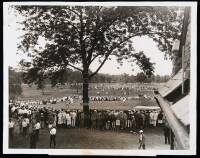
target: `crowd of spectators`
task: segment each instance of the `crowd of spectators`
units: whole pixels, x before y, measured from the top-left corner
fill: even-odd
[[[63,109],[57,109],[47,106],[43,107],[38,105],[36,106],[33,104],[28,104],[24,101],[25,102],[13,102],[9,104],[9,140],[12,141],[14,135],[18,135],[20,134],[27,138],[27,134],[28,135],[33,137],[33,132],[35,133],[33,138],[31,139],[32,141],[39,140],[39,134],[41,129],[47,129],[52,127],[60,128],[85,128],[84,121],[87,117],[87,124],[86,128],[93,130],[101,130],[124,131],[137,131],[142,129],[151,127],[162,126],[165,120],[165,118],[161,110],[152,110],[104,110],[90,109],[90,112],[88,116],[85,115],[82,110],[77,110],[73,109],[69,110]],[[34,144],[30,146],[34,149]]]
[[[23,104],[21,105],[18,103],[11,103],[9,109],[10,119],[13,119],[18,122],[20,129],[22,133],[26,134],[26,129],[23,133],[23,127],[31,123],[40,122],[42,128],[47,127],[50,123],[56,126],[61,127],[83,127],[85,114],[80,110],[73,110],[57,109],[50,107],[43,107]],[[118,110],[92,110],[91,108],[90,112],[88,122],[90,128],[95,129],[100,129],[104,130],[106,129],[119,130],[117,129],[126,130],[132,130],[141,129],[152,126],[156,126],[163,123],[163,115],[161,111],[159,112],[155,110],[126,110],[122,111]]]

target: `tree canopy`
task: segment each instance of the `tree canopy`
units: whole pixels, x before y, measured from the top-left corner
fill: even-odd
[[[124,59],[128,59],[132,62],[136,62],[146,75],[151,76],[154,70],[153,63],[151,63],[149,58],[142,52],[135,52],[131,37],[146,35],[154,39],[158,43],[159,49],[166,53],[170,53],[174,39],[179,39],[182,25],[182,14],[178,15],[178,9],[182,9],[175,7],[152,7],[128,6],[124,7],[86,6],[14,6],[18,13],[25,17],[25,19],[22,23],[25,34],[22,37],[22,41],[19,45],[18,48],[29,54],[32,58],[32,63],[28,65],[30,71],[40,71],[44,77],[47,76],[53,79],[61,75],[55,75],[55,74],[63,71],[67,67],[71,67],[87,75],[86,77],[90,79],[92,77],[98,72],[106,61],[110,59],[110,56],[116,56],[119,63],[122,64]],[[99,59],[99,64],[94,72],[88,72],[90,65],[95,59]],[[44,48],[40,47],[40,39],[42,36],[45,40],[46,44]]]
[[[134,37],[146,35],[148,36],[158,43],[159,49],[169,55],[174,39],[180,39],[182,22],[182,14],[178,15],[177,7],[165,7],[159,6],[155,7],[149,6],[97,6],[30,6],[21,5],[23,6],[14,6],[16,12],[26,18],[21,23],[25,32],[19,45],[18,48],[26,53],[32,58],[32,62],[24,64],[22,65],[27,65],[27,69],[28,73],[32,72],[36,72],[37,76],[29,75],[32,82],[34,77],[38,81],[47,77],[53,80],[58,77],[62,76],[64,70],[70,67],[80,71],[82,75],[83,91],[83,110],[85,115],[84,124],[87,127],[89,114],[89,98],[88,93],[89,87],[89,83],[92,77],[96,75],[102,67],[106,61],[111,59],[111,55],[117,57],[117,61],[122,65],[124,60],[136,63],[143,71],[146,76],[151,76],[154,71],[154,65],[146,55],[142,51],[137,53],[134,49],[134,44],[131,39]],[[89,71],[91,65],[97,58],[99,64],[94,72]],[[41,38],[45,40],[45,46],[41,48]]]

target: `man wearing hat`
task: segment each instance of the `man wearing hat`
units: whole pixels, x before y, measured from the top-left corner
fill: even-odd
[[[140,148],[145,149],[145,137],[143,133],[143,130],[140,130],[139,133],[139,145],[138,149],[142,149]]]
[[[51,147],[52,141],[54,145],[54,149],[56,146],[56,139],[55,141],[56,135],[56,127],[54,126],[52,126],[50,130],[50,149]]]

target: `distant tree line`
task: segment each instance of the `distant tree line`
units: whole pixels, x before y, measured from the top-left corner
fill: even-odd
[[[130,75],[125,73],[120,75],[114,75],[99,73],[91,79],[91,83],[120,83],[118,82],[127,83],[133,83],[138,82],[142,83],[158,82],[156,83],[167,82],[171,76],[167,75],[162,76],[158,75],[153,75],[150,77],[148,77],[142,72],[138,73],[136,74],[138,75]],[[66,83],[81,83],[83,79],[82,78],[82,74],[78,71],[70,69],[68,69],[66,70],[60,74],[58,73],[55,79],[56,80],[51,80],[45,79],[45,84],[51,83],[52,87],[56,86],[57,83],[65,84]],[[26,79],[26,75],[25,77],[24,75],[23,82],[29,84]],[[20,74],[22,73],[20,72],[14,72]],[[37,88],[41,89],[40,87]],[[22,75],[21,76],[22,78]]]
[[[114,75],[99,73],[95,76],[92,78],[91,83],[133,83],[137,82],[144,83],[157,82],[155,83],[167,82],[171,76],[167,75],[162,76],[158,75],[153,75],[150,77],[148,77],[142,72],[138,73],[136,74],[138,75],[130,75],[125,73],[120,75]],[[61,72],[55,75],[59,75],[54,79],[56,80],[52,80],[44,79],[46,80],[39,82],[42,84],[38,84],[38,89],[43,89],[45,86],[45,84],[49,84],[51,83],[53,87],[56,86],[57,83],[65,84],[66,83],[81,83],[82,81],[82,74],[78,71],[70,69],[68,69],[63,72]],[[21,94],[22,91],[20,87],[21,87],[21,83],[29,84],[26,79],[27,75],[26,73],[23,73],[19,71],[15,71],[12,67],[9,67],[9,88],[11,93],[14,94]]]
[[[166,76],[154,75],[150,76],[152,77],[148,77],[142,72],[138,73],[136,74],[138,75],[130,75],[125,73],[120,75],[115,75],[103,74],[99,74],[94,77],[91,81],[91,82],[96,83],[96,82],[103,83],[120,83],[118,82],[127,83],[133,83],[137,82],[144,83],[156,82],[158,83],[163,82],[167,82],[170,77],[171,76],[165,75]]]
[[[11,67],[9,67],[9,99],[14,99],[22,94],[22,89],[21,85],[23,81],[22,78],[22,72],[20,72],[14,71],[16,70]]]
[[[147,77],[143,72],[141,72],[136,75],[130,75],[125,73],[120,75],[115,75],[105,74],[99,73],[92,78],[91,83],[133,83],[137,82],[144,83],[156,82],[159,83],[163,82],[167,82],[170,77],[169,75],[164,76],[156,75],[152,75],[151,77]],[[49,79],[38,78],[37,83],[34,83],[37,85],[37,89],[43,90],[42,91],[42,95],[44,95],[44,91],[46,84],[51,84],[53,88],[55,86],[59,83],[64,85],[66,83],[81,83],[82,81],[82,76],[81,72],[75,70],[69,69],[67,69],[63,72],[59,72],[54,75],[58,75],[55,77],[56,78],[51,80]],[[22,83],[27,84],[29,84],[30,87],[33,84],[28,82],[30,81],[26,79],[28,74],[29,75],[35,75],[34,72],[30,74],[25,73],[20,71],[16,71],[13,67],[9,67],[9,97],[10,99],[14,99],[22,94]],[[80,86],[75,84],[73,88],[77,90],[77,94],[80,87]]]
[[[134,82],[146,83],[157,82],[155,83],[167,82],[171,76],[167,75],[162,76],[158,75],[153,75],[150,77],[148,77],[142,72],[138,73],[136,74],[138,75],[130,75],[125,73],[123,74],[118,75],[114,75],[99,73],[96,75],[91,79],[91,83],[129,83],[136,83]],[[83,79],[82,80],[82,75],[80,72],[75,70],[68,69],[62,73],[62,77],[56,80],[54,84],[51,84],[55,86],[58,83],[64,84],[65,83],[81,83]],[[47,80],[47,83],[49,83],[53,81]]]

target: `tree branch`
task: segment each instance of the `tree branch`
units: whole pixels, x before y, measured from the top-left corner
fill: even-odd
[[[65,56],[64,57],[64,53],[61,53],[62,58],[64,63],[65,63],[66,66],[69,66],[81,72],[83,71],[83,70],[73,65],[69,64],[68,60],[67,62]]]
[[[98,73],[98,72],[104,64],[105,62],[108,58],[110,54],[106,54],[106,55],[103,61],[100,65],[95,72],[90,75],[89,76],[89,80],[91,78]]]
[[[98,54],[94,56],[89,63],[90,64],[100,55]]]
[[[70,64],[68,62],[67,66],[69,66],[81,72],[83,72],[83,70]]]
[[[89,76],[89,78],[91,78],[98,73],[98,72],[104,64],[110,55],[113,51],[115,49],[121,45],[122,43],[126,42],[130,39],[136,36],[143,35],[145,34],[143,32],[139,32],[127,38],[116,45],[115,47],[108,51],[108,52],[105,57],[103,61],[100,65],[96,70],[96,71]],[[150,33],[145,33],[148,34],[161,34],[161,32],[148,32]]]
[[[64,9],[67,9],[72,12],[78,16],[80,16],[78,13],[73,10],[73,9],[65,7],[67,8]]]
[[[79,32],[78,28],[72,23],[72,22],[67,19],[64,19],[68,22],[69,22],[72,27],[76,30],[77,30],[78,34]]]

